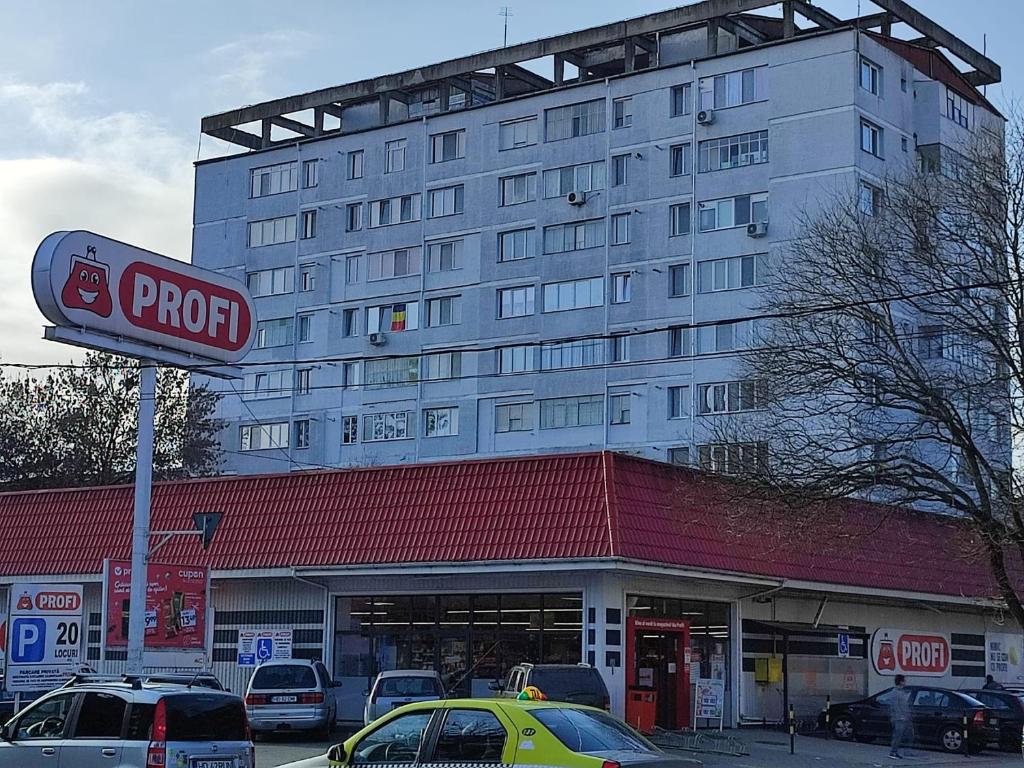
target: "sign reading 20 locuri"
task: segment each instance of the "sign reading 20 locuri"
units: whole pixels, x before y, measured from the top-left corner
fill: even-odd
[[[248,351],[255,335],[255,309],[245,285],[232,278],[85,231],[51,233],[40,245],[33,260],[32,279],[36,302],[45,317],[59,327],[81,328],[113,338],[124,338],[149,346],[178,351],[222,363],[238,362]]]

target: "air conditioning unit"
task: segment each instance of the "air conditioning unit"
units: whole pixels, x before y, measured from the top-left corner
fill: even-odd
[[[714,123],[715,119],[715,114],[713,110],[709,109],[705,110],[700,110],[697,114],[697,123],[701,125],[710,125]]]
[[[587,196],[585,191],[573,191],[568,194],[566,200],[571,205],[580,206],[586,203]]]
[[[766,236],[768,232],[768,222],[754,222],[747,225],[747,236],[753,238],[761,238]]]
[[[369,341],[371,345],[378,346],[383,346],[386,342],[386,334],[379,332],[374,333],[369,333]]]

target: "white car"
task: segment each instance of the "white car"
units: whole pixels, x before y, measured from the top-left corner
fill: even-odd
[[[379,673],[367,695],[364,711],[364,724],[368,724],[395,708],[410,703],[444,698],[445,692],[439,673],[432,670],[392,670]]]

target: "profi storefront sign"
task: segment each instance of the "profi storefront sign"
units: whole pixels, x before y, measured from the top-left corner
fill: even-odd
[[[928,676],[939,677],[947,674],[951,663],[951,657],[949,641],[945,635],[903,629],[879,628],[873,634],[871,642],[871,659],[875,670],[879,675],[890,676],[901,674],[912,676]]]
[[[99,334],[111,344],[90,344],[118,352],[117,339],[127,339],[155,349],[171,350],[218,363],[234,363],[246,356],[255,335],[255,309],[246,287],[232,278],[86,231],[67,231],[50,234],[37,248],[32,267],[32,284],[37,305],[46,318],[59,327],[81,329]],[[153,359],[162,359],[154,352]]]

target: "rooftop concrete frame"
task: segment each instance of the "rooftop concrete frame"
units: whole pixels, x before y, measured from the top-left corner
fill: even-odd
[[[577,82],[603,75],[602,68],[615,63],[616,74],[659,66],[660,36],[665,33],[704,26],[708,29],[708,56],[718,55],[717,31],[720,27],[734,34],[749,46],[762,45],[809,32],[855,27],[865,29],[880,28],[883,35],[890,35],[893,23],[905,23],[921,36],[915,42],[945,49],[972,68],[965,76],[975,87],[1001,81],[1000,66],[902,0],[871,0],[883,12],[844,20],[806,0],[704,0],[698,3],[631,19],[479,53],[392,74],[278,99],[203,117],[201,132],[253,151],[312,137],[341,133],[346,128],[324,129],[325,114],[343,120],[343,108],[358,104],[380,102],[380,125],[388,124],[390,101],[409,102],[408,91],[438,85],[442,111],[447,111],[451,90],[472,91],[472,76],[494,78],[494,101],[566,85],[563,66],[566,62],[578,68]],[[772,36],[742,14],[782,5],[781,36]],[[553,81],[527,70],[520,64],[547,57],[553,57]],[[271,138],[274,125],[296,135],[276,142]],[[296,114],[313,110],[313,126],[294,118]],[[794,21],[798,14],[816,27],[801,30]],[[240,127],[255,123],[261,124],[259,136]]]

